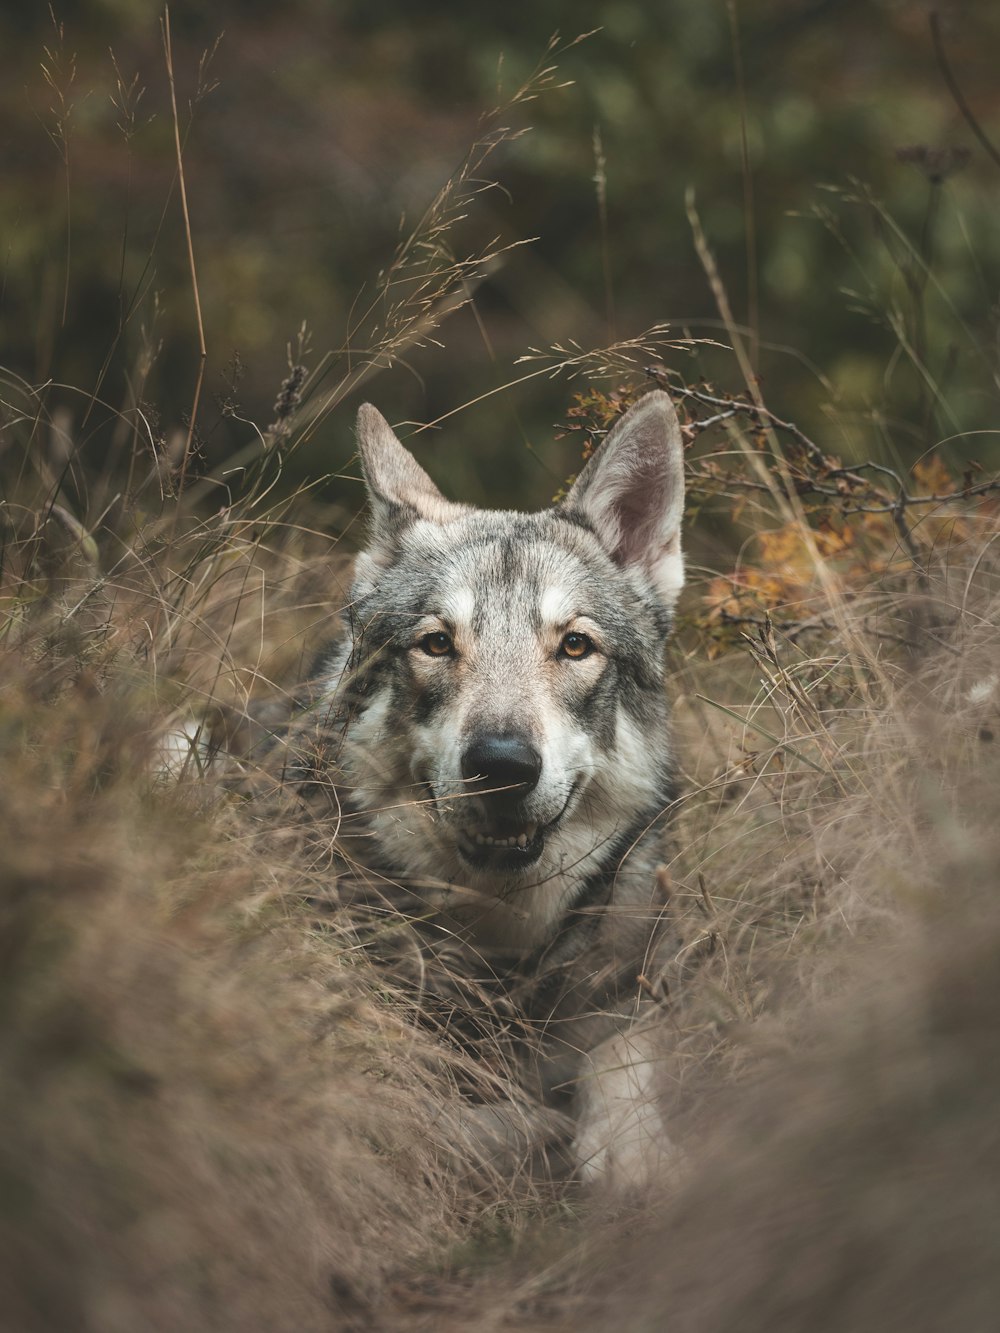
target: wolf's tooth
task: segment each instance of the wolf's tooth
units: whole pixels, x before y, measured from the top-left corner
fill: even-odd
[[[504,837],[496,836],[477,831],[470,831],[469,835],[476,846],[483,847],[490,847],[510,849],[525,849],[534,839],[538,828],[538,824],[529,824],[521,832]]]

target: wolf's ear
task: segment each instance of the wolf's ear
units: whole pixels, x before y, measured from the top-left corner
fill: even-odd
[[[654,390],[640,399],[615,426],[577,478],[562,506],[587,518],[604,547],[621,567],[640,567],[648,574],[664,604],[672,607],[684,584],[680,531],[684,502],[683,446],[679,421],[668,393]]]
[[[403,446],[382,414],[371,404],[366,403],[358,410],[357,435],[363,473],[373,514],[373,528],[375,537],[388,536],[388,530],[400,522],[419,517],[444,523],[464,511],[464,507],[452,503],[443,496],[410,452]]]

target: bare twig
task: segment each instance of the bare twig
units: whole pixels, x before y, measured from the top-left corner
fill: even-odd
[[[740,399],[723,398],[703,390],[671,384],[670,388],[675,397],[722,410],[709,417],[690,421],[685,429],[693,437],[740,414],[789,435],[800,447],[815,471],[805,472],[795,469],[791,460],[785,460],[799,495],[813,494],[839,500],[841,513],[887,514],[891,516],[908,554],[916,565],[919,552],[906,516],[908,508],[957,503],[1000,491],[1000,476],[972,485],[968,480],[961,490],[923,495],[910,493],[897,469],[869,460],[844,468],[793,422],[783,420],[764,406]],[[727,477],[726,484],[736,484],[742,489],[767,490],[757,481]],[[892,481],[892,490],[877,485],[863,477],[864,472],[877,472]],[[668,373],[658,366],[648,366],[646,372],[662,382]],[[823,485],[826,480],[846,483],[841,487]]]
[[[593,179],[595,186],[600,230],[603,274],[605,290],[606,316],[610,338],[614,341],[616,337],[616,321],[610,255],[607,207],[607,182],[606,161],[600,128],[596,124],[593,131],[593,149],[595,165],[595,171]]]
[[[760,346],[757,248],[753,184],[747,132],[748,109],[740,39],[737,0],[727,0],[733,56],[740,115],[741,163],[742,176],[747,276],[747,321],[750,339],[749,358],[755,370],[758,366]]]
[[[72,201],[69,142],[69,126],[74,107],[70,94],[76,77],[76,57],[75,52],[67,58],[64,51],[64,25],[58,20],[50,3],[49,12],[55,34],[52,48],[43,46],[45,58],[41,63],[42,74],[54,98],[50,107],[52,126],[45,125],[46,132],[59,153],[63,168],[66,222],[65,266],[61,324],[65,326],[67,316],[72,250]]]
[[[939,12],[932,10],[929,17],[930,32],[938,65],[953,100],[980,144],[994,163],[1000,168],[1000,152],[988,137],[966,101],[948,61],[945,51],[941,32]]]
[[[186,190],[172,51],[169,5],[165,5],[161,26],[171,102],[178,176],[199,341],[199,363],[183,457],[181,463],[178,481],[178,499],[182,495],[195,431],[197,414],[204,376],[207,354],[189,210]]]

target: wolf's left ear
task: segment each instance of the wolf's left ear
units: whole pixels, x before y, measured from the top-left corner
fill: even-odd
[[[672,607],[684,584],[680,531],[684,502],[684,462],[680,424],[668,393],[657,390],[644,395],[615,426],[577,478],[562,506],[587,518],[604,547],[621,567],[640,567],[648,574],[665,606]]]
[[[372,404],[366,403],[358,410],[357,435],[364,477],[372,510],[374,536],[385,535],[385,529],[395,523],[420,517],[444,523],[465,510],[447,500],[413,456],[399,440],[382,414]]]

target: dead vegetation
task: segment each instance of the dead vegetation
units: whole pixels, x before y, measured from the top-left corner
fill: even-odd
[[[663,874],[679,945],[665,972],[640,978],[673,1035],[668,1078],[688,1165],[682,1182],[643,1209],[606,1219],[519,1147],[544,1122],[514,1076],[522,1015],[455,943],[420,930],[420,901],[361,876],[336,810],[309,813],[265,761],[204,773],[200,746],[164,749],[164,736],[209,729],[243,754],[284,715],[346,601],[354,498],[335,505],[284,488],[284,462],[357,387],[434,334],[506,248],[456,252],[452,232],[483,187],[478,173],[508,135],[506,112],[555,84],[549,61],[492,117],[462,167],[387,266],[342,350],[312,369],[305,331],[290,351],[272,422],[223,465],[200,457],[197,395],[184,431],[164,431],[140,392],[154,351],[146,345],[119,406],[74,389],[75,415],[52,388],[4,378],[0,687],[0,1239],[0,1323],[16,1332],[458,1328],[892,1331],[992,1328],[997,1307],[995,1079],[1000,933],[996,891],[1000,709],[996,479],[932,456],[913,469],[839,454],[763,404],[755,382],[729,393],[690,373],[701,344],[660,327],[592,354],[570,343],[529,354],[523,379],[558,373],[586,384],[566,413],[586,452],[649,379],[671,387],[687,416],[695,555],[673,659],[673,696],[684,782]],[[97,468],[73,422],[106,412],[107,447]],[[220,411],[239,418],[237,365]],[[503,1127],[477,1113],[501,1102],[511,1107]]]
[[[272,526],[238,517],[165,525],[161,551],[140,544],[107,571],[81,526],[36,499],[8,531],[3,723],[3,1220],[8,1324],[20,1330],[430,1326],[479,1327],[658,1327],[667,1308],[677,1328],[932,1328],[947,1307],[901,1295],[933,1269],[975,1326],[995,1293],[983,1233],[995,1146],[987,1051],[995,1003],[995,738],[998,734],[996,518],[987,498],[955,499],[924,547],[919,578],[906,552],[884,560],[881,581],[795,565],[812,623],[782,627],[766,606],[742,624],[743,650],[719,638],[713,576],[696,583],[674,655],[675,711],[686,779],[664,872],[680,946],[664,975],[643,978],[674,1034],[669,1072],[690,1169],[675,1194],[611,1230],[526,1155],[498,1157],[473,1108],[508,1098],[517,1127],[539,1116],[513,1079],[520,1017],[457,946],[421,935],[419,903],[359,885],[331,818],[307,821],[264,765],[220,783],[190,762],[167,783],[158,776],[163,731],[220,703],[229,718],[287,702],[344,597],[343,556],[285,509]]]

